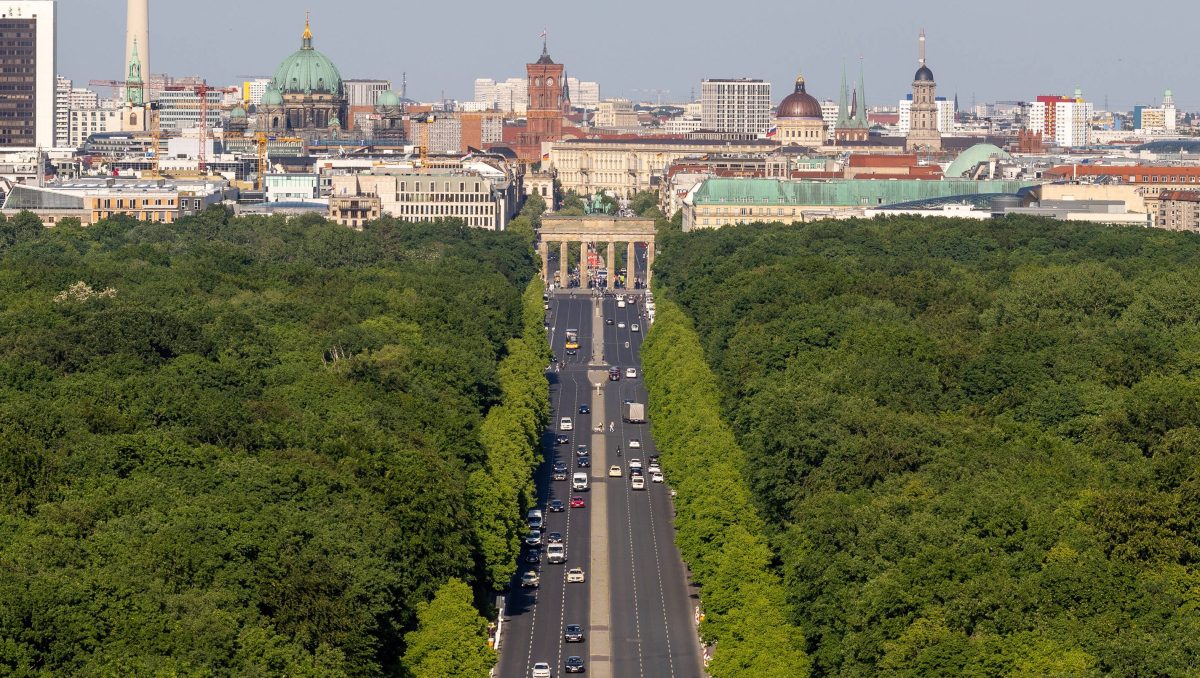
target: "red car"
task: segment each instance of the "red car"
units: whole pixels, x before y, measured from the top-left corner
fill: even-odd
[[[585,508],[585,502],[583,498],[578,496],[575,496],[570,498],[570,508]]]

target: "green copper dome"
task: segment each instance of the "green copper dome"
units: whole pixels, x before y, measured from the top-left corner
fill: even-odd
[[[393,91],[391,89],[380,92],[375,103],[377,108],[393,107],[400,107],[400,100],[397,94]]]
[[[242,106],[238,105],[233,108],[230,112],[230,119],[243,119],[247,117],[247,112]]]
[[[312,47],[312,34],[307,21],[302,40],[302,47],[282,62],[275,74],[273,81],[282,94],[293,94],[323,93],[340,96],[342,92],[342,79],[338,70],[331,60]]]
[[[279,91],[272,81],[266,85],[261,101],[261,106],[283,106],[283,101]]]

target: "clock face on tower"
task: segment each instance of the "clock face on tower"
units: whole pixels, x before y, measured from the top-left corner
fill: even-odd
[[[549,88],[554,86],[554,78],[549,76],[546,80],[546,84]]]

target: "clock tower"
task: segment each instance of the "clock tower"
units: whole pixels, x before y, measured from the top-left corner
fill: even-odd
[[[543,143],[562,140],[564,94],[564,65],[555,63],[548,54],[546,43],[544,41],[542,54],[536,62],[527,64],[527,85],[529,102],[526,117],[527,121],[526,130],[521,135],[518,152],[522,159],[531,162],[541,161],[542,152],[541,147]]]

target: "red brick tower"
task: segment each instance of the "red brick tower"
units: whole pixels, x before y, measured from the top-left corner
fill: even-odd
[[[557,64],[550,58],[544,41],[542,56],[534,63],[527,64],[528,87],[529,103],[526,116],[527,120],[526,130],[521,136],[518,152],[521,158],[530,162],[541,161],[541,143],[549,141],[558,141],[562,139],[563,114],[564,68],[563,64]]]

